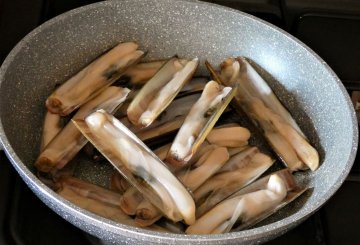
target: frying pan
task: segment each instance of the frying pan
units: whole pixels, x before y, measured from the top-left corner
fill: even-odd
[[[245,13],[208,3],[193,1],[147,0],[126,0],[122,1],[107,1],[83,7],[61,15],[45,23],[26,36],[11,52],[2,65],[0,72],[0,133],[2,146],[14,167],[34,193],[46,204],[65,219],[80,228],[98,237],[116,243],[165,243],[186,244],[190,243],[223,244],[230,244],[263,242],[285,232],[300,223],[323,205],[341,185],[348,174],[354,160],[358,140],[357,125],[350,100],[342,84],[334,73],[323,60],[301,42],[279,29]],[[243,231],[219,235],[196,235],[189,236],[154,232],[115,223],[78,208],[60,197],[40,181],[34,174],[33,163],[38,154],[41,130],[45,110],[44,101],[57,83],[63,82],[96,57],[119,42],[133,40],[141,44],[143,49],[148,50],[147,59],[169,57],[176,54],[182,57],[198,57],[202,60],[198,74],[205,74],[203,63],[205,58],[214,64],[218,64],[227,57],[241,55],[249,58],[258,71],[269,83],[285,106],[289,109],[303,130],[320,153],[321,165],[318,171],[299,173],[295,176],[299,181],[308,186],[311,190],[291,205],[255,228]],[[92,168],[90,163],[83,163],[77,173],[84,178],[96,182],[103,182],[107,168],[103,166]]]

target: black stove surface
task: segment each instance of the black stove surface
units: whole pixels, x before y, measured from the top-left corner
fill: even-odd
[[[360,90],[360,2],[356,0],[215,0],[207,1],[227,6],[247,12],[263,19],[289,32],[300,39],[318,53],[334,70],[343,82],[350,94],[354,91]],[[7,245],[14,244],[18,245],[73,244],[102,244],[98,239],[71,225],[51,210],[34,195],[23,182],[12,167],[2,151],[0,157],[0,245]],[[299,226],[284,235],[267,243],[270,244],[357,244],[359,235],[360,219],[360,158],[355,163],[347,180],[336,194],[320,210]],[[47,20],[70,9],[95,2],[94,0],[0,0],[0,63],[4,60],[7,54],[16,43],[35,27]]]

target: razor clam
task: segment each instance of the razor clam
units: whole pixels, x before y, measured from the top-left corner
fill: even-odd
[[[120,174],[115,170],[112,174],[110,178],[110,182],[109,186],[110,190],[118,192],[123,194],[131,186],[129,182]]]
[[[102,202],[108,205],[113,207],[120,208],[120,203],[121,195],[115,192],[111,191],[90,183],[81,180],[74,177],[66,176],[62,176],[57,179],[56,183],[59,188],[66,188],[70,189],[74,192],[81,196],[98,201]]]
[[[122,200],[121,207],[124,212],[129,215],[134,215],[139,204],[144,200],[142,194],[134,187],[130,186],[130,183],[121,175],[116,170],[116,175],[121,181],[121,185],[120,189],[124,190],[124,194],[122,198]],[[167,144],[167,145],[162,146],[154,150],[154,154],[156,154],[162,161],[166,156],[166,154],[171,144]],[[126,190],[124,187],[125,184]]]
[[[212,144],[215,144],[219,146],[234,147],[239,147],[247,145],[250,137],[250,131],[246,128],[238,126],[236,127],[230,127],[216,128],[212,130],[211,131],[208,135],[206,139]]]
[[[220,77],[221,81],[228,85],[232,86],[237,85],[240,89],[235,97],[236,106],[240,107],[263,131],[265,137],[274,150],[286,165],[293,171],[309,168],[313,171],[317,169],[319,165],[319,156],[317,151],[309,143],[301,130],[289,113],[281,103],[268,85],[248,62],[244,58],[240,57],[236,59],[227,59],[221,65],[221,72]]]
[[[309,144],[307,140],[300,135],[296,130],[284,121],[275,113],[265,106],[261,100],[254,98],[251,106],[254,114],[252,119],[257,121],[264,131],[264,135],[282,159],[288,161],[285,161],[293,171],[309,168],[314,171],[319,167],[319,156],[317,151]],[[294,161],[290,161],[287,156],[293,151],[289,149],[293,150]],[[282,136],[283,141],[279,140]],[[284,144],[288,143],[288,145]]]
[[[185,84],[190,80],[198,65],[198,59],[196,58],[190,61],[176,58],[172,58],[167,62],[166,62],[160,70],[145,84],[129,106],[127,113],[129,120],[135,125],[141,127],[145,127],[149,126],[172,101],[180,91]]]
[[[136,134],[140,139],[144,141],[164,135],[172,132],[179,129],[183,123],[186,116],[189,112],[194,103],[200,98],[200,94],[195,94],[183,97],[174,100],[160,115],[149,127],[143,128],[139,128],[135,126],[129,125],[130,130]],[[128,123],[125,124],[128,125]]]
[[[54,114],[48,111],[47,110],[45,117],[43,126],[42,139],[40,149],[40,151],[43,151],[44,149],[53,138],[62,130],[61,123],[61,116],[57,114]]]
[[[182,126],[185,119],[185,116],[180,116],[175,119],[175,120],[167,122],[163,124],[149,130],[145,129],[146,130],[140,130],[140,131],[136,133],[137,137],[143,141],[149,142],[147,141],[151,140],[161,137],[159,136],[164,136],[171,133],[176,131]]]
[[[190,234],[212,234],[229,232],[236,223],[240,223],[239,229],[253,225],[257,222],[278,210],[279,205],[281,207],[290,202],[289,197],[293,197],[289,193],[295,189],[296,185],[292,175],[289,170],[287,170],[274,173],[254,183],[228,198],[217,205],[198,219],[193,225],[189,226],[185,233]],[[304,193],[301,189],[295,191],[299,193]]]
[[[135,187],[131,186],[124,192],[124,193],[120,201],[120,207],[124,213],[125,213],[129,215],[134,215],[138,206],[143,200],[143,196]]]
[[[247,146],[243,146],[241,147],[234,147],[228,148],[228,150],[230,157],[231,157],[247,149],[249,147]]]
[[[167,144],[157,148],[157,149],[154,150],[154,154],[156,154],[159,158],[160,159],[163,161],[165,160],[168,150],[170,149],[171,143]]]
[[[197,162],[187,170],[181,171],[175,174],[190,191],[194,191],[201,185],[209,178],[213,175],[226,163],[229,158],[228,150],[224,147],[213,146],[215,147],[208,150],[209,151],[204,151],[203,155],[199,158]],[[135,221],[138,225],[143,226],[148,226],[152,224],[158,220],[162,217],[161,212],[155,207],[147,200],[144,200],[137,208]]]
[[[50,112],[62,115],[62,116],[67,115],[97,95],[103,90],[117,80],[124,72],[127,68],[136,63],[144,56],[144,52],[140,50],[137,50],[138,46],[136,43],[130,42],[121,43],[91,63],[59,87],[50,95],[46,101],[46,106]]]
[[[168,107],[161,113],[156,121],[152,123],[150,127],[155,124],[159,124],[159,120],[160,121],[164,122],[164,114],[168,118],[174,118],[178,115],[183,115],[182,111],[186,111],[186,108],[190,109],[192,104],[195,102],[199,95],[195,94],[201,93],[206,83],[205,78],[194,78],[188,82],[182,89],[176,97]],[[127,100],[121,108],[116,112],[115,117],[119,119],[124,118],[127,114],[127,110],[133,98],[135,97],[139,90],[132,91]],[[135,128],[132,124],[128,126]],[[193,98],[195,101],[192,102]],[[176,108],[176,110],[173,109]]]
[[[218,146],[210,144],[206,141],[204,141],[199,148],[197,152],[193,155],[191,159],[189,160],[188,165],[191,166],[196,163],[196,162],[200,160],[200,158],[207,154],[216,148]]]
[[[133,131],[138,132],[154,129],[157,127],[164,124],[165,123],[170,122],[176,120],[176,118],[181,117],[185,117],[189,112],[194,103],[200,98],[200,94],[194,94],[187,96],[183,97],[173,100],[172,102],[159,116],[151,125],[145,128],[140,129],[135,126],[129,128]]]
[[[219,170],[217,174],[210,178],[204,183],[194,192],[194,196],[197,207],[196,216],[200,216],[209,210],[215,205],[237,191],[255,180],[269,168],[275,162],[270,157],[260,152],[257,147],[250,147],[235,155]]]
[[[186,189],[155,154],[127,128],[119,121],[114,117],[110,115],[103,110],[99,110],[86,117],[86,120],[72,120],[80,130],[110,162],[123,176],[170,219],[176,221],[183,220],[188,224],[194,223],[195,219],[195,204],[190,194]]]
[[[125,77],[129,77],[130,83],[133,85],[138,85],[142,86],[143,85],[156,74],[156,73],[166,62],[166,60],[157,60],[153,61],[150,61],[139,63],[131,67],[127,70],[125,71],[124,75]]]
[[[131,225],[135,226],[134,221],[130,217],[125,214],[119,209],[112,206],[107,205],[100,201],[84,197],[71,189],[71,188],[67,187],[63,187],[58,190],[58,194],[67,200],[79,207],[89,211],[103,217],[117,222],[123,224]]]
[[[160,219],[156,224],[161,227],[162,227],[167,230],[171,232],[171,233],[180,234],[184,234],[185,229],[185,225],[183,223],[179,222],[175,223],[167,219]]]
[[[137,226],[133,219],[128,216],[121,211],[116,204],[114,207],[113,202],[108,202],[108,199],[94,197],[93,192],[95,190],[97,196],[104,197],[109,195],[109,191],[105,189],[83,181],[73,178],[72,177],[71,183],[67,180],[60,180],[57,184],[58,189],[57,193],[65,199],[79,207],[85,209],[90,212],[122,224],[134,226]],[[144,228],[150,230],[161,232],[172,232],[172,230],[167,229],[163,227],[156,225],[152,225]],[[119,196],[115,193],[110,193],[118,200]]]
[[[188,169],[181,172],[177,174],[178,178],[184,183],[184,185],[192,191],[194,191],[221,168],[229,159],[229,154],[226,147],[216,147],[208,152],[207,152],[193,165]]]
[[[208,81],[208,79],[204,77],[195,77],[197,78],[192,78],[181,90],[176,98],[186,96],[196,93],[201,93],[205,86]]]
[[[63,168],[69,161],[73,159],[83,146],[87,143],[86,139],[73,124],[72,122],[69,122],[43,150],[35,162],[35,167],[42,172],[49,172],[53,170]],[[111,86],[107,88],[97,96],[82,106],[74,116],[73,119],[83,119],[91,112],[98,109],[104,109],[112,114],[116,109],[125,99],[130,90],[125,88]]]
[[[221,69],[220,79],[224,82],[229,86],[231,86],[235,83],[240,83],[242,89],[246,89],[252,95],[259,98],[263,101],[266,106],[270,108],[284,120],[295,129],[296,129],[301,136],[306,137],[296,122],[291,115],[278,99],[276,95],[271,88],[267,83],[256,71],[247,61],[244,57],[239,57],[235,59],[230,58],[226,60],[220,65]],[[233,62],[236,60],[238,62]]]
[[[198,148],[203,142],[214,125],[234,96],[236,92],[236,88],[224,87],[214,81],[210,81],[206,85],[199,99],[192,107],[183,124],[177,134],[168,154],[167,161],[170,164],[175,168],[181,168],[187,163],[196,152]]]

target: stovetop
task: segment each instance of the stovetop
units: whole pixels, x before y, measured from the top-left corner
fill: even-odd
[[[265,20],[289,32],[305,43],[320,55],[334,70],[343,82],[350,95],[355,91],[360,90],[360,2],[356,0],[215,0],[207,1],[227,6],[247,12]],[[0,244],[8,245],[13,244],[19,245],[72,244],[102,244],[98,239],[84,232],[68,223],[42,203],[28,188],[18,176],[2,151],[0,157]],[[299,226],[284,235],[269,242],[268,244],[355,244],[359,237],[360,217],[360,159],[358,156],[347,180],[340,189],[320,210]],[[90,0],[0,0],[0,63],[4,60],[9,51],[19,40],[38,25],[51,18],[68,10],[98,1]]]

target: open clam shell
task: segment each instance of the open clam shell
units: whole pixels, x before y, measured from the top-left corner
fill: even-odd
[[[70,186],[64,186],[59,188],[57,192],[60,196],[81,208],[82,208],[98,215],[123,224],[129,225],[136,226],[134,221],[130,217],[124,213],[118,208],[111,205],[108,205],[105,203],[96,199],[85,197],[72,189]]]
[[[225,147],[221,147],[215,146],[210,148],[205,146],[208,150],[204,151],[202,155],[198,159],[195,164],[194,164],[187,169],[176,173],[176,176],[181,180],[184,185],[192,191],[196,190],[202,184],[213,175],[226,163],[229,158],[229,153]],[[141,204],[137,206],[136,215],[135,221],[141,226],[148,226],[152,224],[158,220],[162,217],[161,212],[155,207],[147,200],[144,200]]]
[[[121,76],[127,68],[136,63],[146,54],[142,50],[137,50],[138,46],[136,43],[130,42],[121,43],[91,63],[74,76],[64,83],[51,94],[46,101],[46,106],[50,112],[60,114],[64,116],[69,114],[77,108],[88,101],[93,98],[105,88],[109,86]]]
[[[198,65],[198,59],[196,58],[190,61],[174,57],[164,64],[162,68],[147,82],[129,105],[127,113],[129,120],[135,125],[141,127],[145,127],[149,126],[170,103],[180,91],[185,84],[190,80]]]
[[[258,147],[250,147],[231,157],[218,172],[217,174],[210,178],[197,189],[194,193],[194,197],[197,205],[196,216],[200,216],[215,206],[215,205],[250,183],[254,181],[273,165],[274,161],[271,157],[267,156],[259,151]],[[263,156],[262,160],[258,161],[259,159],[258,155]]]
[[[108,205],[120,208],[120,203],[121,195],[115,192],[111,191],[90,183],[86,182],[74,177],[66,176],[61,176],[56,182],[57,186],[61,189],[66,187],[70,189],[80,195],[84,197],[100,201],[107,204]]]
[[[57,193],[65,199],[71,202],[79,207],[103,217],[114,221],[119,223],[128,225],[138,227],[137,223],[130,217],[124,213],[119,209],[119,203],[121,195],[110,191],[106,189],[73,177],[66,177],[58,180],[57,185]],[[169,232],[169,230],[160,226],[154,225],[144,227],[145,229],[152,230],[160,232]]]
[[[35,162],[35,167],[42,172],[49,172],[55,169],[61,169],[71,160],[75,157],[75,156],[87,142],[86,138],[81,133],[73,124],[72,122],[69,122],[53,139],[50,143],[48,143]],[[110,113],[113,113],[124,100],[130,91],[130,89],[111,86],[103,91],[97,96],[82,106],[73,117],[73,119],[82,119],[84,118],[93,111],[99,109],[104,109]]]
[[[183,124],[179,130],[168,154],[167,161],[170,164],[175,168],[180,168],[186,165],[186,164],[196,152],[199,147],[212,129],[216,122],[233,98],[236,92],[236,88],[224,87],[213,81],[209,81],[205,87],[201,96],[198,100],[192,107]]]
[[[77,127],[89,140],[110,162],[117,170],[153,204],[163,212],[170,219],[176,221],[183,219],[188,224],[192,224],[195,220],[195,204],[190,194],[180,182],[154,153],[126,127],[114,117],[102,110],[90,114],[85,120],[72,120]]]
[[[305,189],[297,186],[289,169],[285,169],[269,175],[261,179],[229,197],[229,198],[223,201],[202,216],[192,225],[187,228],[186,233],[191,234],[210,234],[229,232],[236,223],[240,223],[236,230],[251,226],[272,214],[290,202],[303,193]]]
[[[287,167],[294,171],[309,168],[314,171],[319,167],[319,155],[315,148],[308,142],[306,137],[290,114],[282,104],[269,86],[264,80],[246,60],[244,57],[230,58],[224,61],[221,65],[221,72],[219,76],[209,63],[206,64],[210,71],[220,82],[230,86],[238,86],[239,90],[235,97],[234,105],[242,109],[256,125],[261,128],[265,137],[274,150]]]

